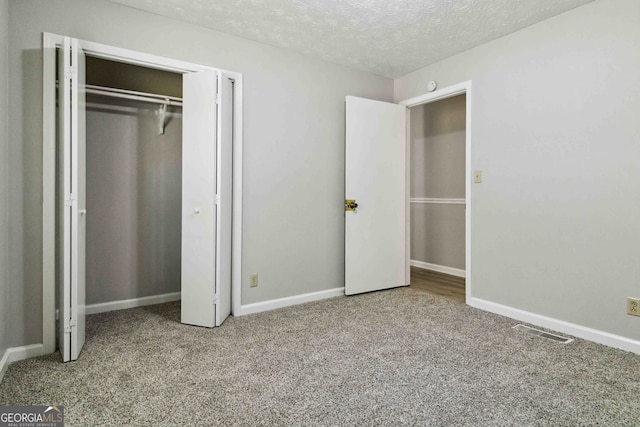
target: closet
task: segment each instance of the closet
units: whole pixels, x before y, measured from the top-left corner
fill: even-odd
[[[55,213],[55,259],[56,269],[58,342],[64,361],[77,360],[85,340],[86,314],[181,299],[181,323],[207,327],[220,326],[231,312],[232,227],[235,81],[240,75],[207,67],[60,36],[55,57],[56,69]],[[45,63],[45,77],[53,67]]]
[[[424,280],[439,281],[450,281],[446,277],[417,270],[416,267],[461,278],[465,278],[465,180],[466,98],[464,94],[410,108],[410,202],[411,240],[410,255],[413,274]],[[454,282],[464,292],[464,279],[450,278]],[[464,302],[464,293],[459,299]]]
[[[90,57],[86,59],[86,202],[88,214],[86,221],[86,302],[89,313],[108,310],[110,304],[118,301],[170,294],[166,298],[179,299],[181,262],[182,88],[182,75],[159,70]]]

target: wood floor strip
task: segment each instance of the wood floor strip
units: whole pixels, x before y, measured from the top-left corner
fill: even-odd
[[[466,279],[460,277],[448,275],[441,273],[432,272],[428,273],[412,270],[411,272],[412,276],[418,278],[435,280],[439,281],[443,281],[447,283],[455,283],[464,284]]]
[[[446,292],[458,295],[464,295],[466,290],[462,287],[455,287],[440,285],[436,285],[432,283],[426,282],[417,282],[416,284],[412,283],[412,286],[419,287],[425,289],[432,289],[437,290],[441,292]]]
[[[410,287],[432,293],[461,302],[465,302],[465,279],[455,276],[415,267],[411,267],[411,282]]]

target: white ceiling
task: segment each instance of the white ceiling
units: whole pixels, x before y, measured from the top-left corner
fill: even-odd
[[[540,21],[587,3],[594,0],[109,0],[134,8],[208,27],[226,33],[295,51],[314,57],[392,78],[399,77],[433,63]]]

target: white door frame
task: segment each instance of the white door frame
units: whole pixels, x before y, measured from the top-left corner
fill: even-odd
[[[55,316],[56,308],[56,281],[57,267],[55,259],[56,249],[55,241],[56,231],[56,134],[57,130],[56,117],[56,48],[61,46],[64,36],[43,32],[43,232],[42,251],[43,280],[42,284],[43,296],[42,304],[43,312],[43,354],[54,353],[56,346]],[[232,241],[232,313],[240,313],[241,301],[242,223],[242,123],[243,75],[239,73],[148,54],[87,41],[79,40],[79,45],[88,55],[146,67],[181,73],[209,70],[224,72],[234,80],[233,173],[233,218]]]
[[[461,83],[446,87],[433,92],[422,95],[399,102],[399,104],[409,108],[438,101],[466,93],[466,118],[465,141],[465,279],[466,287],[465,294],[466,304],[470,304],[472,296],[471,277],[471,217],[472,213],[471,204],[471,192],[473,183],[471,179],[473,175],[471,168],[471,125],[472,85],[471,81],[466,81]],[[410,154],[410,136],[409,138],[410,127],[408,122],[407,129],[407,173],[406,177],[407,181],[406,214],[406,258],[407,277],[410,277],[410,164],[409,158]],[[407,114],[407,120],[410,121],[410,114]]]

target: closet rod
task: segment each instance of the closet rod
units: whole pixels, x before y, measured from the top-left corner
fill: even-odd
[[[174,106],[182,106],[182,99],[177,97],[167,96],[147,93],[113,88],[104,87],[86,84],[86,93],[95,95],[115,97],[125,99],[135,100],[159,104]]]

